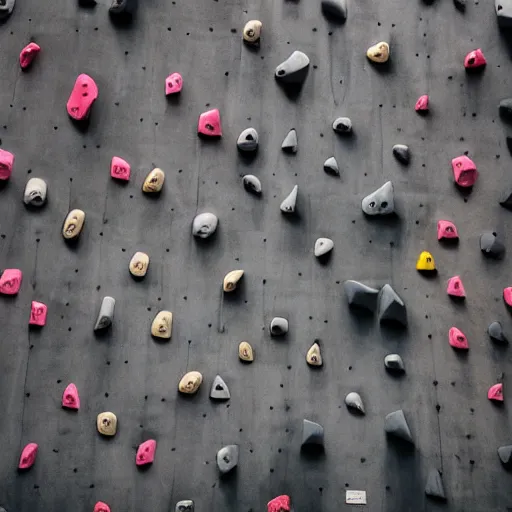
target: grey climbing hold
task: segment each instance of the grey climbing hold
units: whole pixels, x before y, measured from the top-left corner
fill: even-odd
[[[191,500],[183,500],[176,503],[175,512],[194,512],[194,502]]]
[[[398,161],[403,164],[406,165],[410,162],[410,151],[408,146],[403,144],[397,144],[393,146],[393,154]]]
[[[324,163],[323,168],[326,173],[332,175],[338,176],[340,175],[339,168],[338,164],[335,158],[336,157],[329,157]]]
[[[292,128],[287,135],[284,140],[281,147],[284,152],[291,153],[296,153],[297,151],[298,143],[296,130]]]
[[[410,430],[407,422],[404,415],[403,410],[398,410],[387,415],[385,419],[385,432],[389,434],[414,444]]]
[[[407,314],[405,305],[403,301],[389,284],[385,284],[380,291],[378,302],[378,314],[379,322],[396,322],[406,326],[407,324]]]
[[[96,331],[104,329],[108,327],[112,324],[114,313],[115,303],[115,299],[106,295],[103,299],[98,316],[94,329]]]
[[[258,132],[253,128],[248,128],[243,130],[239,136],[237,140],[237,146],[240,151],[245,152],[254,152],[258,147],[259,139]]]
[[[502,119],[509,122],[512,122],[512,98],[506,98],[501,101],[499,105],[499,113]]]
[[[322,11],[327,18],[331,18],[341,22],[345,21],[347,17],[347,4],[346,0],[321,0],[321,7]]]
[[[217,453],[217,465],[220,472],[224,474],[230,471],[237,466],[238,462],[239,454],[239,449],[238,445],[228,445],[220,449]]]
[[[499,26],[503,28],[512,28],[512,4],[511,0],[495,0],[495,7],[498,23]]]
[[[276,317],[272,319],[270,327],[270,334],[273,336],[279,336],[283,335],[287,333],[289,329],[289,324],[287,319],[280,317]]]
[[[321,257],[325,255],[331,251],[334,247],[334,243],[331,239],[327,238],[318,238],[315,243],[314,250],[314,255],[317,257]]]
[[[230,394],[229,389],[227,385],[223,379],[218,375],[217,375],[214,380],[212,384],[210,394],[210,398],[218,400],[226,400],[230,399]]]
[[[32,178],[27,181],[24,193],[24,197],[23,199],[25,204],[37,207],[43,206],[46,201],[47,191],[47,185],[45,181],[39,178]]]
[[[405,367],[402,359],[400,355],[396,354],[390,354],[384,357],[384,361],[385,367],[389,370],[394,372],[401,373],[405,372]]]
[[[503,465],[507,468],[508,468],[512,469],[512,445],[506,445],[498,448],[498,454],[501,461]]]
[[[14,8],[15,4],[15,0],[0,0],[0,19],[5,19],[10,16]]]
[[[348,280],[344,282],[344,289],[347,296],[348,304],[353,307],[365,308],[373,312],[376,308],[379,293],[379,289],[372,288],[359,282],[352,280]]]
[[[252,175],[245,175],[242,180],[243,182],[244,187],[247,191],[257,195],[260,195],[262,191],[261,183],[260,181],[256,176]]]
[[[502,326],[500,322],[495,321],[491,323],[488,327],[488,333],[492,340],[497,342],[500,343],[507,344],[508,340],[505,334],[504,334]]]
[[[207,212],[197,215],[194,219],[192,227],[192,234],[197,237],[205,239],[212,235],[216,231],[218,223],[218,219],[216,215]]]
[[[454,5],[456,9],[460,12],[465,12],[466,6],[466,0],[453,0]]]
[[[340,117],[334,120],[332,127],[333,129],[336,133],[345,134],[350,134],[352,131],[352,123],[350,118],[346,117]]]
[[[289,58],[276,67],[275,74],[275,78],[285,83],[298,85],[304,81],[307,75],[310,61],[309,57],[304,53],[300,51],[294,51]]]
[[[369,216],[382,215],[388,215],[394,213],[394,193],[392,181],[388,181],[382,186],[367,196],[363,198],[361,206],[364,213]]]
[[[430,469],[427,481],[425,488],[425,495],[442,500],[446,500],[446,497],[442,480],[440,472],[436,469]]]
[[[298,185],[295,185],[290,193],[282,202],[280,206],[280,210],[284,213],[294,213],[295,211],[298,192]]]
[[[345,399],[345,403],[347,407],[352,408],[364,415],[365,414],[365,410],[363,402],[361,397],[358,393],[354,392],[351,392],[346,395]]]
[[[486,232],[481,235],[480,240],[480,248],[483,254],[487,257],[497,259],[501,259],[505,252],[505,246],[499,241],[496,232]]]
[[[303,427],[302,446],[309,445],[315,445],[324,446],[324,429],[320,424],[304,419],[303,422]]]

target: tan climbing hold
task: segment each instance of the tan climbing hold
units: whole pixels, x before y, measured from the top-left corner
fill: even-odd
[[[253,350],[250,344],[246,341],[242,341],[239,345],[239,357],[242,361],[251,362],[255,359],[254,358]]]
[[[310,348],[307,353],[306,358],[307,363],[313,366],[322,366],[323,363],[319,345],[317,344],[319,343],[314,343]]]
[[[389,58],[390,51],[388,43],[382,41],[368,48],[367,53],[367,57],[372,61],[378,63],[385,63]]]
[[[149,264],[149,257],[146,253],[142,252],[136,252],[133,256],[130,262],[129,267],[130,273],[135,277],[144,277],[147,272]]]
[[[233,270],[226,275],[224,279],[223,286],[223,290],[226,292],[230,292],[235,290],[238,282],[244,274],[244,270]]]
[[[165,175],[163,171],[159,168],[155,168],[148,174],[145,180],[142,188],[143,192],[148,193],[157,193],[161,191],[165,180]]]
[[[152,336],[166,339],[170,339],[172,334],[172,323],[173,317],[172,312],[168,311],[160,311],[155,317],[152,324],[151,328],[151,332]]]
[[[262,25],[261,21],[257,20],[250,20],[245,24],[243,31],[243,39],[246,43],[250,45],[259,46],[261,33]]]
[[[65,219],[62,231],[63,237],[68,240],[76,238],[80,235],[82,229],[85,221],[85,212],[79,209],[75,209],[70,211]]]
[[[180,381],[178,388],[181,393],[192,394],[196,393],[200,386],[203,378],[201,373],[197,371],[191,371],[184,375]]]
[[[117,418],[115,414],[111,412],[102,412],[97,417],[97,428],[99,433],[106,436],[113,436],[116,434],[117,426]]]

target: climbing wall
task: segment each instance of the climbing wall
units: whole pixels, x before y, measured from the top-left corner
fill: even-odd
[[[509,270],[511,213],[499,205],[512,186],[506,124],[499,116],[498,103],[510,94],[511,64],[506,34],[499,30],[493,3],[469,0],[464,13],[447,0],[427,5],[417,0],[348,1],[346,24],[332,23],[322,15],[319,1],[255,0],[144,0],[129,25],[113,24],[107,0],[85,8],[73,0],[19,0],[0,28],[0,148],[16,155],[11,176],[0,186],[0,267],[24,272],[18,295],[0,295],[0,440],[0,504],[9,512],[89,512],[101,500],[114,512],[173,511],[178,500],[194,500],[195,512],[261,512],[275,496],[289,494],[294,510],[413,512],[424,511],[503,512],[512,510],[511,477],[497,455],[497,447],[512,444],[511,415],[507,397],[511,350],[490,340],[486,329],[495,320],[512,337],[512,324],[502,292],[512,284]],[[380,325],[377,312],[360,313],[349,308],[343,285],[352,279],[378,289],[389,283],[407,307],[407,328]],[[89,74],[99,89],[87,126],[77,126],[66,112],[66,104],[79,74]],[[290,92],[275,79],[275,69],[297,49],[311,59],[302,89]],[[394,187],[395,215],[364,216],[360,201],[390,180]],[[466,154],[475,162],[480,175],[471,192],[455,187],[451,160]],[[222,138],[200,138],[196,132],[199,114],[217,108],[221,112]],[[403,410],[414,443],[397,443],[385,430],[387,414]],[[35,176],[47,182],[47,203],[41,208],[28,208],[22,203],[26,182]],[[77,245],[66,244],[61,229],[69,210],[83,209],[86,220]],[[324,427],[323,453],[302,449],[304,418]],[[502,259],[485,258],[478,243],[483,232],[497,232],[507,251]],[[218,216],[217,231],[203,240],[192,234],[193,217],[208,211]],[[232,444],[239,446],[238,466],[222,477],[216,463],[217,450]],[[237,150],[237,137],[250,126],[259,132],[259,151],[250,159]],[[151,324],[161,309],[173,313],[171,340],[151,336]],[[437,241],[437,220],[451,220],[457,227],[460,243],[448,246]],[[425,488],[430,471],[441,471],[446,503],[426,497]],[[156,166],[166,173],[161,195],[143,194],[142,183]],[[130,259],[139,250],[151,258],[146,276],[137,282],[129,273]],[[117,415],[117,433],[111,438],[97,433],[96,415],[107,411]],[[250,19],[262,21],[260,49],[243,44],[243,27]],[[177,384],[188,371],[199,371],[204,379],[196,394],[180,394]],[[104,296],[116,299],[111,327],[94,331]],[[136,466],[137,446],[152,438],[157,444],[153,465]],[[481,47],[488,65],[478,73],[465,72],[464,56]],[[131,164],[130,181],[111,179],[110,163],[115,155]],[[32,300],[48,305],[46,326],[29,329]],[[42,48],[29,70],[20,70],[19,53],[32,40]],[[367,48],[383,40],[389,44],[390,60],[383,65],[366,57]],[[447,279],[458,274],[464,284],[467,300],[455,302],[446,293]],[[20,453],[29,442],[40,446],[34,466],[19,473]],[[226,401],[212,401],[209,390],[216,375],[223,377],[232,397]],[[415,269],[420,252],[430,251],[438,274],[425,277]],[[79,411],[62,408],[63,389],[74,382],[81,401]],[[466,335],[470,350],[457,351],[447,341],[450,327],[457,327]],[[335,244],[327,262],[314,257],[315,240],[329,237]],[[389,373],[383,363],[387,354],[400,354],[406,370],[400,377]],[[183,78],[182,92],[165,97],[166,77],[177,71]],[[237,268],[246,271],[233,292],[223,292],[224,275]],[[344,404],[348,392],[360,394],[366,414],[356,414]],[[305,354],[318,339],[324,366],[310,367]],[[284,336],[270,336],[272,318],[287,318],[290,331]],[[352,135],[337,134],[331,125],[338,116],[352,119]],[[241,180],[248,173],[260,179],[262,195],[248,193]],[[251,343],[255,361],[243,365],[237,354],[242,340]],[[392,154],[395,143],[409,146],[411,162],[404,166]],[[297,153],[284,152],[280,146],[292,127],[297,133]],[[346,490],[365,490],[367,505],[346,504]],[[295,213],[283,213],[279,206],[298,184]],[[503,382],[504,406],[487,399],[488,388]],[[324,161],[335,156],[340,176],[323,172]],[[429,113],[414,112],[417,99],[429,95]]]

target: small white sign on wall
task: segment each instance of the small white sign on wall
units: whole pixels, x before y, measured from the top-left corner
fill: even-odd
[[[346,504],[356,504],[365,505],[367,504],[366,495],[366,491],[356,490],[346,490]]]

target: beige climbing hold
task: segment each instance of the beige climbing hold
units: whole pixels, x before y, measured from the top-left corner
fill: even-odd
[[[136,252],[133,256],[130,262],[129,267],[130,273],[135,277],[144,277],[147,272],[149,264],[149,257],[146,253],[142,252]]]
[[[106,436],[113,436],[116,434],[117,426],[117,418],[115,414],[111,412],[102,412],[97,417],[97,428],[99,433]]]
[[[249,20],[246,24],[243,30],[243,39],[247,44],[255,46],[259,46],[261,33],[262,25],[261,21],[257,20]]]
[[[85,220],[85,212],[79,209],[75,209],[70,211],[65,219],[62,231],[63,237],[68,240],[76,239],[80,234],[82,230]]]
[[[226,275],[224,279],[223,286],[223,290],[226,292],[230,292],[235,290],[238,282],[244,274],[244,270],[233,270]]]
[[[165,179],[165,175],[163,171],[159,168],[155,168],[148,174],[143,184],[142,190],[146,193],[159,193],[162,189]]]
[[[239,345],[239,357],[242,361],[251,362],[255,359],[254,358],[253,350],[250,344],[246,341],[242,341]]]
[[[306,358],[307,363],[311,365],[312,366],[322,366],[323,363],[319,345],[317,344],[319,343],[314,343],[310,348],[307,353]]]
[[[388,43],[382,41],[368,48],[367,53],[367,57],[372,61],[378,63],[385,63],[389,58],[390,51]]]
[[[178,388],[181,393],[192,394],[196,393],[200,386],[203,378],[201,373],[197,371],[192,371],[185,374],[180,381]]]
[[[166,339],[170,339],[172,334],[172,323],[173,317],[172,312],[168,311],[160,311],[155,317],[152,324],[151,328],[151,332],[152,336]]]

